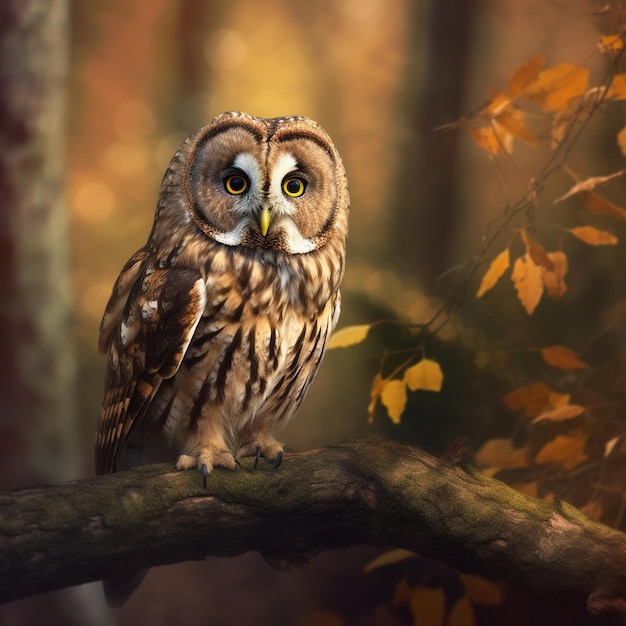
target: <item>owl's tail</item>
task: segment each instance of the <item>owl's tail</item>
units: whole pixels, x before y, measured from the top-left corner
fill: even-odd
[[[148,569],[124,573],[103,580],[103,589],[106,601],[110,607],[115,608],[122,606],[130,597],[149,571]]]

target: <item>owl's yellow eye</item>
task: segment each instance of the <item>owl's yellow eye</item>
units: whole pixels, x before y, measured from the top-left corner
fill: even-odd
[[[291,177],[284,180],[282,187],[285,194],[291,197],[298,197],[303,195],[305,191],[306,187],[306,181],[300,178],[295,177]]]
[[[239,195],[246,191],[248,187],[248,180],[244,176],[237,174],[227,176],[224,180],[224,185],[227,192],[233,195]]]

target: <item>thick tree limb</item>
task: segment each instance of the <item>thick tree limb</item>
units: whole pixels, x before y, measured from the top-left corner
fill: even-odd
[[[27,595],[95,580],[128,570],[213,556],[234,556],[250,550],[261,552],[270,562],[287,564],[306,561],[325,548],[363,543],[405,548],[469,571],[506,582],[540,597],[586,604],[592,614],[612,616],[626,621],[626,535],[591,521],[567,503],[548,504],[520,494],[473,469],[438,460],[418,449],[379,439],[342,444],[307,453],[287,456],[277,471],[265,465],[252,472],[250,462],[237,472],[215,470],[209,477],[206,491],[199,472],[172,472],[170,466],[159,465],[66,484],[15,491],[0,495],[0,600],[7,602]]]

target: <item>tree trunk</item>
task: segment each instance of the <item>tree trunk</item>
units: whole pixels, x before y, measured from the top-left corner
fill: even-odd
[[[66,89],[69,59],[68,0],[3,0],[0,4],[0,368],[0,489],[6,489],[36,482],[56,482],[82,475],[82,456],[79,451],[74,392],[75,360],[71,322],[68,217],[64,196]],[[104,623],[100,590],[73,589],[7,605],[0,610],[1,624],[61,623],[70,626]]]
[[[415,276],[430,289],[434,286],[435,280],[453,264],[451,249],[455,242],[455,230],[458,226],[461,207],[458,196],[460,175],[458,171],[459,147],[463,138],[461,133],[450,133],[444,137],[432,132],[439,126],[456,120],[464,114],[464,100],[472,39],[472,24],[476,9],[476,0],[433,0],[425,3],[411,0],[413,33],[410,38],[413,47],[406,84],[405,107],[410,124],[409,135],[405,140],[405,158],[393,188],[400,191],[390,194],[395,204],[395,220],[392,254],[403,251],[399,258],[399,267],[409,276]]]
[[[0,396],[2,403],[0,414],[0,455],[2,466],[0,488],[8,488],[43,480],[60,481],[79,475],[74,406],[74,357],[70,322],[68,220],[63,194],[65,131],[65,90],[68,68],[68,9],[66,0],[6,0],[0,4],[0,199],[0,372]],[[26,459],[34,459],[30,466]]]

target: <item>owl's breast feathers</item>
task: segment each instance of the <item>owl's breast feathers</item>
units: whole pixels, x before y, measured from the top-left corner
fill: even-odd
[[[343,259],[339,267],[331,268],[327,256],[317,254],[288,256],[265,260],[249,255],[244,251],[215,244],[212,254],[196,259],[195,268],[187,266],[184,249],[193,256],[193,245],[182,247],[171,268],[146,249],[139,251],[126,265],[115,286],[101,325],[101,349],[109,353],[105,392],[96,445],[96,461],[98,474],[119,470],[124,450],[136,428],[158,427],[176,454],[183,452],[188,439],[199,429],[216,428],[235,449],[256,433],[269,432],[286,422],[296,411],[316,373],[329,336],[337,320],[340,301],[338,288],[343,272]]]

